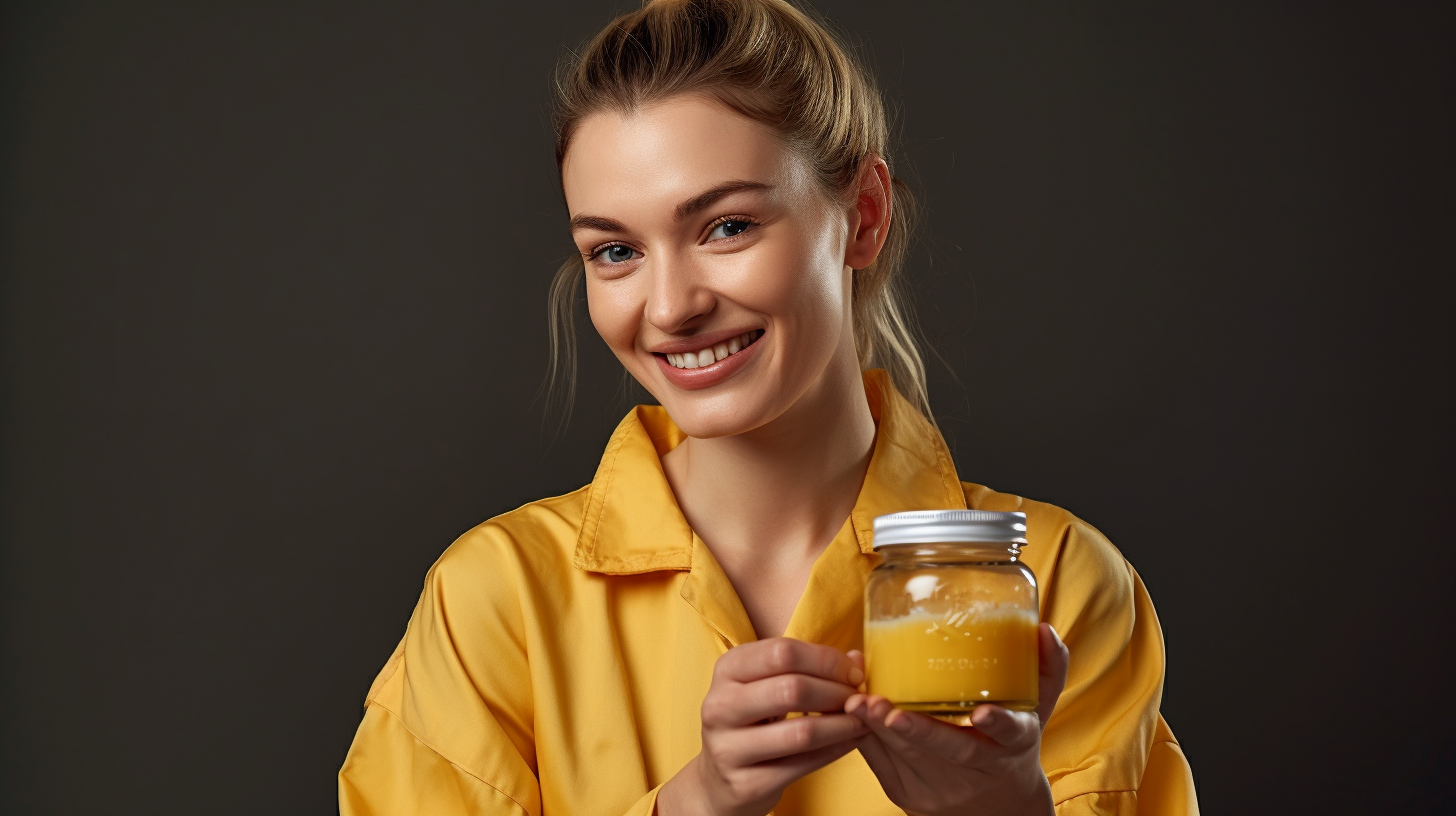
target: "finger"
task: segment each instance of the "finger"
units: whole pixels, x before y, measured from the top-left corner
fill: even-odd
[[[944,759],[936,753],[915,741],[925,739],[925,735],[916,730],[922,725],[918,720],[930,720],[922,715],[899,710],[887,699],[874,695],[866,695],[862,702],[855,707],[855,714],[863,718],[887,752],[900,758],[900,764],[908,767],[913,775],[916,768],[929,764],[930,759]],[[969,753],[958,753],[954,759],[966,759]],[[943,723],[935,723],[952,731],[958,730]],[[966,729],[973,734],[974,729]]]
[[[970,719],[978,732],[998,744],[1014,750],[1029,746],[1039,738],[1041,723],[1033,712],[1011,712],[999,706],[989,705],[977,706]]]
[[[854,666],[864,673],[866,666],[866,661],[863,652],[859,650],[851,650],[845,654]]]
[[[872,729],[876,723],[870,711],[869,704],[870,696],[862,693],[856,693],[847,698],[844,707],[845,713],[859,719],[868,729]]]
[[[922,714],[891,707],[884,719],[884,726],[890,733],[890,737],[881,737],[888,747],[910,756],[928,756],[962,766],[977,765],[986,749],[996,747],[996,742],[976,729],[963,729]]]
[[[994,741],[970,728],[959,728],[918,713],[896,709],[886,698],[870,695],[865,706],[867,722],[886,748],[909,759],[938,759],[965,766],[975,764],[979,754],[987,748],[995,745]]]
[[[1043,622],[1039,624],[1038,640],[1039,652],[1039,701],[1036,711],[1040,723],[1043,727],[1054,711],[1058,699],[1066,683],[1069,664],[1069,650],[1049,623]]]
[[[757,726],[735,729],[722,734],[716,752],[728,764],[741,767],[814,751],[836,743],[856,740],[869,730],[858,718],[843,714],[826,715],[798,717]]]
[[[728,774],[737,781],[729,783],[753,800],[767,795],[776,799],[789,784],[837,760],[855,749],[856,742],[851,740],[833,744],[811,751],[732,770]]]
[[[715,666],[715,674],[723,679],[746,683],[776,675],[794,673],[811,675],[840,682],[853,687],[864,681],[864,671],[853,664],[845,653],[831,647],[811,643],[791,638],[779,637],[747,643],[730,650],[721,657]]]
[[[754,770],[761,769],[775,774],[775,788],[780,788],[812,772],[830,764],[854,750],[857,744],[854,740],[850,740],[833,744],[811,751],[755,765]]]
[[[892,801],[903,801],[904,782],[901,778],[899,768],[890,752],[876,734],[872,731],[859,740],[856,745],[862,757],[880,782],[881,786]]]
[[[843,683],[803,674],[782,674],[739,685],[730,686],[705,698],[702,710],[702,724],[710,726],[741,726],[793,712],[842,712],[846,699],[856,691]]]

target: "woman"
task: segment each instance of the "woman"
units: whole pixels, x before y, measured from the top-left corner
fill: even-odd
[[[927,410],[923,369],[894,286],[906,245],[908,197],[890,171],[883,104],[872,84],[823,26],[782,0],[671,0],[650,3],[605,27],[559,81],[557,160],[579,262],[563,267],[553,288],[558,327],[583,276],[592,323],[625,367],[661,404],[632,410],[612,436],[591,485],[498,516],[460,537],[432,568],[406,634],[368,694],[365,716],[340,775],[343,814],[859,814],[1196,812],[1188,766],[1158,711],[1163,669],[1161,632],[1138,576],[1100,534],[1061,509],[961,482]],[[1041,705],[1036,713],[978,708],[974,728],[959,729],[862,694],[861,605],[873,517],[902,510],[967,507],[1027,513],[1026,560],[1042,583]]]

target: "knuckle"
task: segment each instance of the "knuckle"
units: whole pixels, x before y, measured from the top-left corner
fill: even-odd
[[[793,753],[799,753],[808,749],[813,744],[812,718],[806,717],[802,717],[789,721],[789,726],[783,729],[784,747]]]
[[[1010,757],[999,757],[987,763],[991,772],[999,776],[1014,774],[1016,770],[1016,764]]]
[[[786,674],[776,679],[775,686],[775,702],[785,706],[792,706],[800,702],[806,691],[806,682],[800,675]]]
[[[733,774],[727,781],[730,791],[735,798],[743,802],[755,801],[763,798],[772,792],[762,774],[745,772]]]
[[[715,682],[723,680],[728,669],[738,658],[735,654],[735,649],[730,649],[719,657],[714,664],[712,675]]]
[[[702,752],[713,766],[719,768],[730,767],[732,763],[729,753],[719,740],[704,738]]]
[[[721,771],[737,767],[742,759],[742,750],[732,738],[732,734],[725,731],[718,731],[703,742],[702,752],[708,755],[713,766]]]
[[[781,673],[789,671],[793,664],[793,651],[792,642],[784,637],[774,641],[769,650],[767,657],[769,668],[775,673]]]
[[[974,745],[958,747],[953,753],[951,761],[955,764],[965,766],[974,764],[977,758],[977,752]]]
[[[701,722],[705,725],[715,725],[723,721],[725,710],[725,706],[721,696],[710,692],[704,699],[700,711]]]

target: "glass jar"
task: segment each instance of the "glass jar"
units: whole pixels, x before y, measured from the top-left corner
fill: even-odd
[[[886,697],[899,708],[921,712],[958,725],[970,725],[970,714],[977,705],[993,704],[1020,711],[1035,710],[1038,696],[1038,601],[1035,574],[1017,559],[1025,540],[1025,513],[952,510],[904,512],[877,517],[874,523],[874,548],[884,559],[870,574],[865,589],[865,647],[867,692]]]

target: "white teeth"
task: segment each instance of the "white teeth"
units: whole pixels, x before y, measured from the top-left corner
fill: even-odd
[[[759,333],[757,329],[696,352],[668,353],[664,355],[670,365],[682,369],[694,369],[712,364],[740,351],[754,341]]]

